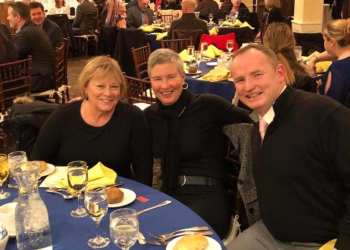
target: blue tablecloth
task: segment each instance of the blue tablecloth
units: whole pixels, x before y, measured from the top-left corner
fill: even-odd
[[[154,189],[134,181],[122,177],[118,177],[118,181],[126,184],[122,187],[131,189],[139,196],[144,196],[150,200],[144,203],[137,200],[128,206],[140,210],[156,204],[162,201],[169,199],[173,201],[170,205],[147,212],[139,216],[140,224],[140,229],[147,237],[147,233],[152,233],[156,234],[168,232],[177,229],[187,227],[203,225],[208,225],[201,218],[186,206],[165,194]],[[48,193],[40,188],[40,194],[48,208],[53,242],[55,250],[71,250],[90,249],[87,245],[87,240],[96,235],[96,226],[90,217],[81,218],[74,218],[70,216],[70,211],[78,205],[76,199],[72,200],[64,200],[57,195]],[[101,222],[99,233],[109,236],[109,214]],[[142,246],[137,243],[131,250],[164,249],[164,247],[156,246],[147,244]],[[11,197],[5,200],[0,201],[0,205],[13,200],[17,196],[14,190],[11,188]],[[9,250],[16,249],[15,238],[11,238],[6,249]],[[105,249],[118,249],[112,242]],[[225,249],[218,236],[212,236],[221,244],[223,249]],[[110,208],[109,213],[113,210],[117,208]]]
[[[231,102],[234,96],[235,92],[235,90],[232,82],[230,81],[226,81],[212,82],[200,80],[191,77],[191,76],[187,75],[186,77],[186,81],[188,84],[188,88],[191,92],[196,94],[207,93],[213,94],[221,96],[230,102]],[[212,67],[208,67],[205,62],[201,62],[199,66],[199,68],[203,73],[201,74],[205,74],[210,70],[214,68]]]

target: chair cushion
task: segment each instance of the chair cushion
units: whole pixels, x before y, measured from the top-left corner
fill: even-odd
[[[239,47],[238,43],[237,42],[235,33],[231,32],[233,33],[229,33],[222,35],[214,35],[202,34],[201,39],[201,44],[202,42],[206,42],[209,44],[207,45],[212,44],[216,47],[227,52],[226,45],[227,40],[233,40],[234,47],[233,51],[237,50]]]

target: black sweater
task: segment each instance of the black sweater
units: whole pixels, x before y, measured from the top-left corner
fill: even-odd
[[[338,250],[350,249],[350,196],[350,111],[341,105],[327,98],[301,91],[292,89],[288,87],[274,104],[275,118],[268,128],[262,146],[257,150],[258,156],[257,164],[254,168],[254,172],[262,218],[265,224],[274,237],[282,241],[311,242],[323,243],[334,238],[338,238]]]
[[[145,118],[142,112],[134,106],[121,102],[118,103],[113,115],[108,123],[101,127],[93,127],[84,122],[80,114],[81,102],[76,102],[63,106],[51,115],[43,126],[38,137],[32,153],[32,158],[36,160],[44,160],[57,165],[65,165],[69,162],[75,160],[85,160],[90,168],[100,161],[105,165],[116,170],[119,175],[132,178],[131,163],[137,180],[147,184],[151,184],[152,176],[152,160],[149,137]]]

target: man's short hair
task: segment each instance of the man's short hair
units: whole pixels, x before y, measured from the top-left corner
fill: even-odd
[[[191,9],[192,10],[193,8],[193,12],[197,7],[197,1],[195,0],[183,0],[181,4],[183,6],[181,7],[187,9]]]
[[[38,2],[30,2],[29,6],[30,10],[33,9],[40,8],[44,13],[44,7],[42,3]]]
[[[9,7],[11,7],[15,13],[21,17],[21,18],[25,20],[29,20],[30,18],[30,14],[29,7],[25,4],[21,2],[14,2],[9,4]]]
[[[233,54],[231,62],[233,62],[236,58],[237,57],[251,50],[255,50],[259,51],[265,55],[270,62],[273,67],[276,67],[278,64],[278,59],[274,51],[268,48],[263,46],[264,45],[254,44],[253,43],[246,46],[242,47]]]

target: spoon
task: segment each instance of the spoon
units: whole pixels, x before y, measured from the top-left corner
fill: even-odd
[[[64,199],[72,199],[73,197],[73,195],[64,193],[63,192],[50,188],[52,189],[48,188],[50,189],[46,189],[46,192],[53,193],[61,195]]]

